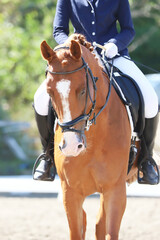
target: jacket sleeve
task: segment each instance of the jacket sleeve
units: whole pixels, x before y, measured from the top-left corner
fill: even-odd
[[[62,44],[67,40],[69,32],[69,21],[70,5],[70,1],[68,0],[58,0],[56,10],[55,16],[53,24],[53,36],[58,44]]]
[[[117,18],[120,24],[120,28],[121,28],[119,33],[113,38],[108,41],[109,42],[111,42],[117,45],[118,49],[118,52],[120,52],[126,48],[127,48],[129,44],[130,44],[133,39],[135,35],[135,32],[132,20],[129,3],[128,0],[120,0],[118,12]]]

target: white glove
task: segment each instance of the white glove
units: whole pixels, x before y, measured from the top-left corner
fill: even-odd
[[[111,58],[115,57],[118,53],[118,47],[113,43],[107,43],[103,46],[105,47],[105,51],[104,49],[106,57],[111,59]]]

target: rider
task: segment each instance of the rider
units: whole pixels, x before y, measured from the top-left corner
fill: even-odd
[[[143,146],[142,148],[139,160],[139,168],[143,173],[143,177],[140,181],[140,183],[155,184],[159,183],[158,175],[154,168],[153,159],[152,160],[154,142],[158,123],[158,99],[154,90],[144,75],[134,63],[123,56],[129,56],[127,47],[133,39],[135,34],[134,28],[131,16],[129,4],[128,0],[106,0],[108,1],[100,0],[58,0],[56,9],[56,13],[54,21],[54,29],[53,36],[58,44],[62,44],[67,40],[69,33],[69,21],[71,20],[75,32],[85,35],[86,39],[92,43],[96,42],[105,46],[105,54],[108,59],[114,58],[114,65],[122,72],[128,75],[134,79],[141,89],[145,105],[145,126],[143,134],[143,138],[147,149],[147,154],[144,154]],[[45,155],[42,155],[40,165],[36,170],[34,175],[34,179],[47,180],[50,175],[51,160],[50,153],[46,152],[46,149],[50,141],[49,141],[51,133],[47,130],[47,121],[49,97],[46,91],[45,80],[36,93],[34,99],[34,105],[37,118],[37,122],[41,137]],[[119,21],[120,31],[117,30],[117,23]]]

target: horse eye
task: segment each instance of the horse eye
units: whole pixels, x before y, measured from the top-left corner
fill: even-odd
[[[85,95],[86,91],[85,88],[81,90],[80,95],[81,96]]]

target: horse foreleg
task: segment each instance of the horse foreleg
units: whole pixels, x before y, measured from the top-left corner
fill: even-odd
[[[64,190],[63,188],[63,201],[67,217],[69,226],[70,234],[70,240],[83,240],[85,239],[86,225],[86,215],[82,207],[84,199],[83,199],[82,195],[78,193],[79,192],[73,190],[68,186],[66,185]]]
[[[125,179],[123,182],[119,183],[114,187],[110,193],[109,198],[104,200],[107,201],[105,204],[107,206],[106,211],[107,211],[106,226],[106,231],[107,235],[106,239],[109,240],[118,240],[120,226],[123,215],[125,210],[126,204],[126,186]]]
[[[86,213],[83,208],[83,230],[82,239],[85,239],[86,230],[87,222]]]
[[[96,230],[96,240],[105,240],[106,230],[106,215],[104,207],[104,197],[105,196],[101,195],[100,200],[100,206],[99,213],[97,217]]]

